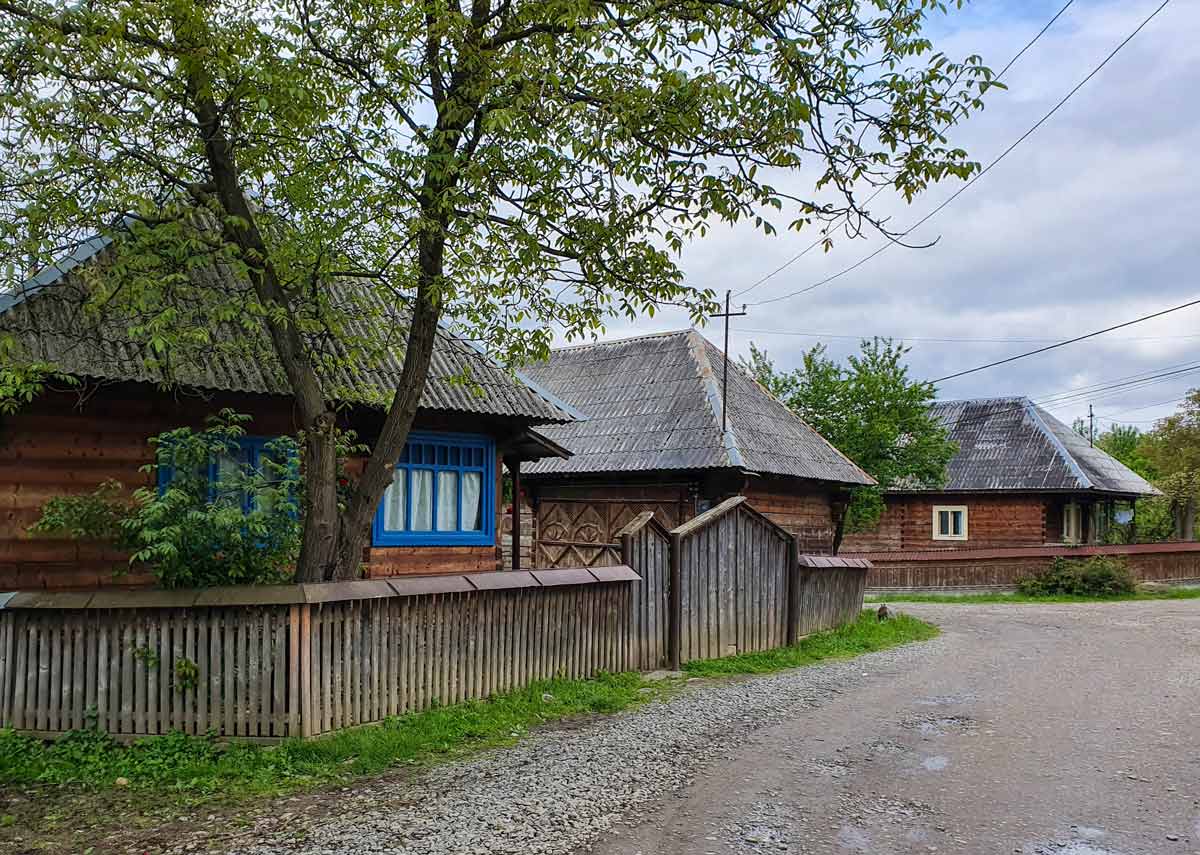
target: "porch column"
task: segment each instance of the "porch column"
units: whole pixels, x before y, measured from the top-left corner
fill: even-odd
[[[510,459],[506,463],[512,479],[511,530],[511,570],[521,570],[521,507],[522,503],[521,494],[520,459]]]

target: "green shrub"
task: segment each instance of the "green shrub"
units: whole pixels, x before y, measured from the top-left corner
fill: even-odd
[[[1065,595],[1099,597],[1113,597],[1133,594],[1136,589],[1136,581],[1123,560],[1118,558],[1102,556],[1095,556],[1085,560],[1056,558],[1046,571],[1018,581],[1018,589],[1021,594],[1036,597],[1044,597]]]
[[[267,442],[257,466],[238,462],[239,441],[249,418],[224,409],[201,431],[181,427],[150,438],[157,451],[155,463],[143,469],[155,476],[156,486],[135,490],[132,503],[124,499],[124,488],[111,480],[90,495],[50,499],[32,530],[44,533],[59,532],[72,537],[106,539],[132,552],[131,562],[145,563],[165,588],[207,587],[220,585],[281,583],[290,580],[301,538],[299,450],[294,439],[283,437]]]

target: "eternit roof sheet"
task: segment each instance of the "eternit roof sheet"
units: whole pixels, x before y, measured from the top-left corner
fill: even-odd
[[[191,311],[188,327],[206,328],[210,341],[167,364],[144,341],[129,333],[130,326],[145,322],[146,317],[98,315],[83,310],[88,286],[72,271],[89,262],[102,263],[110,241],[95,238],[74,254],[30,280],[18,295],[0,295],[0,330],[15,333],[29,359],[46,361],[66,373],[95,379],[175,383],[201,389],[287,395],[291,388],[259,324],[241,327],[231,323],[208,323],[202,308],[175,307],[180,313]],[[440,329],[421,405],[425,409],[518,417],[535,424],[563,423],[575,417],[568,407],[538,386],[504,370],[472,345]],[[369,355],[349,352],[335,338],[323,343],[330,357],[320,372],[337,399],[374,404],[390,399],[402,371],[408,316],[404,306],[386,305],[365,289],[347,289],[340,303],[352,333],[361,335],[373,329],[382,330],[387,344]],[[242,289],[249,295],[249,285],[222,264],[190,270],[188,275],[197,288],[213,288],[228,293]]]
[[[693,329],[555,350],[548,361],[525,369],[529,376],[585,415],[586,420],[541,431],[574,452],[569,460],[541,460],[525,469],[530,476],[661,470],[731,468],[754,472],[852,484],[871,484],[872,479],[760,386],[740,366],[730,363],[728,429],[721,431],[723,353]]]
[[[947,481],[942,489],[948,491],[1091,491],[1128,495],[1155,495],[1158,491],[1152,485],[1027,398],[1011,397],[940,402],[934,405],[934,413],[950,431],[950,438],[960,446],[949,466]]]

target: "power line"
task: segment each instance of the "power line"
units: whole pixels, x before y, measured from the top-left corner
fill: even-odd
[[[741,329],[742,333],[825,339],[859,340],[877,338],[891,339],[907,343],[1027,343],[1056,342],[1057,338],[1016,337],[1006,338],[973,338],[969,337],[951,338],[911,336],[900,334],[890,334],[868,333],[851,334],[761,329]],[[1117,337],[1109,340],[1126,342],[1176,340],[1200,338],[1200,334],[1186,334],[1182,335],[1131,337]]]
[[[778,267],[742,290],[735,292],[733,296],[739,296],[753,290],[790,266],[816,247],[824,242],[830,230],[836,225],[838,220],[847,215],[842,214],[822,230],[822,236]],[[1047,31],[1072,4],[1075,0],[1068,0],[1063,7],[1017,52],[997,75],[992,80],[999,81],[1013,66]],[[889,185],[881,185],[863,203],[864,207],[869,204],[883,192]]]
[[[921,226],[946,207],[977,182],[1034,133],[1094,77],[1155,17],[1169,4],[1170,0],[1164,1],[1110,52],[1099,64],[1044,115],[986,166],[935,208],[898,236],[902,238]],[[892,239],[845,269],[805,287],[787,294],[750,304],[761,305],[788,299],[813,290],[835,280],[868,262],[895,244],[897,239]]]
[[[1009,357],[935,379],[930,382],[939,383],[1036,355],[1103,334],[1139,323],[1190,307],[1200,304],[1200,298],[1184,304],[1147,315],[1099,330]]]

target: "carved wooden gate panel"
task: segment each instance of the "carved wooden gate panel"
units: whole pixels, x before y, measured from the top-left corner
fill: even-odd
[[[643,511],[653,511],[656,520],[669,529],[681,523],[680,503],[676,501],[641,501],[546,499],[538,504],[537,540],[533,566],[540,568],[590,567],[611,566],[621,564],[621,547],[616,534]]]

